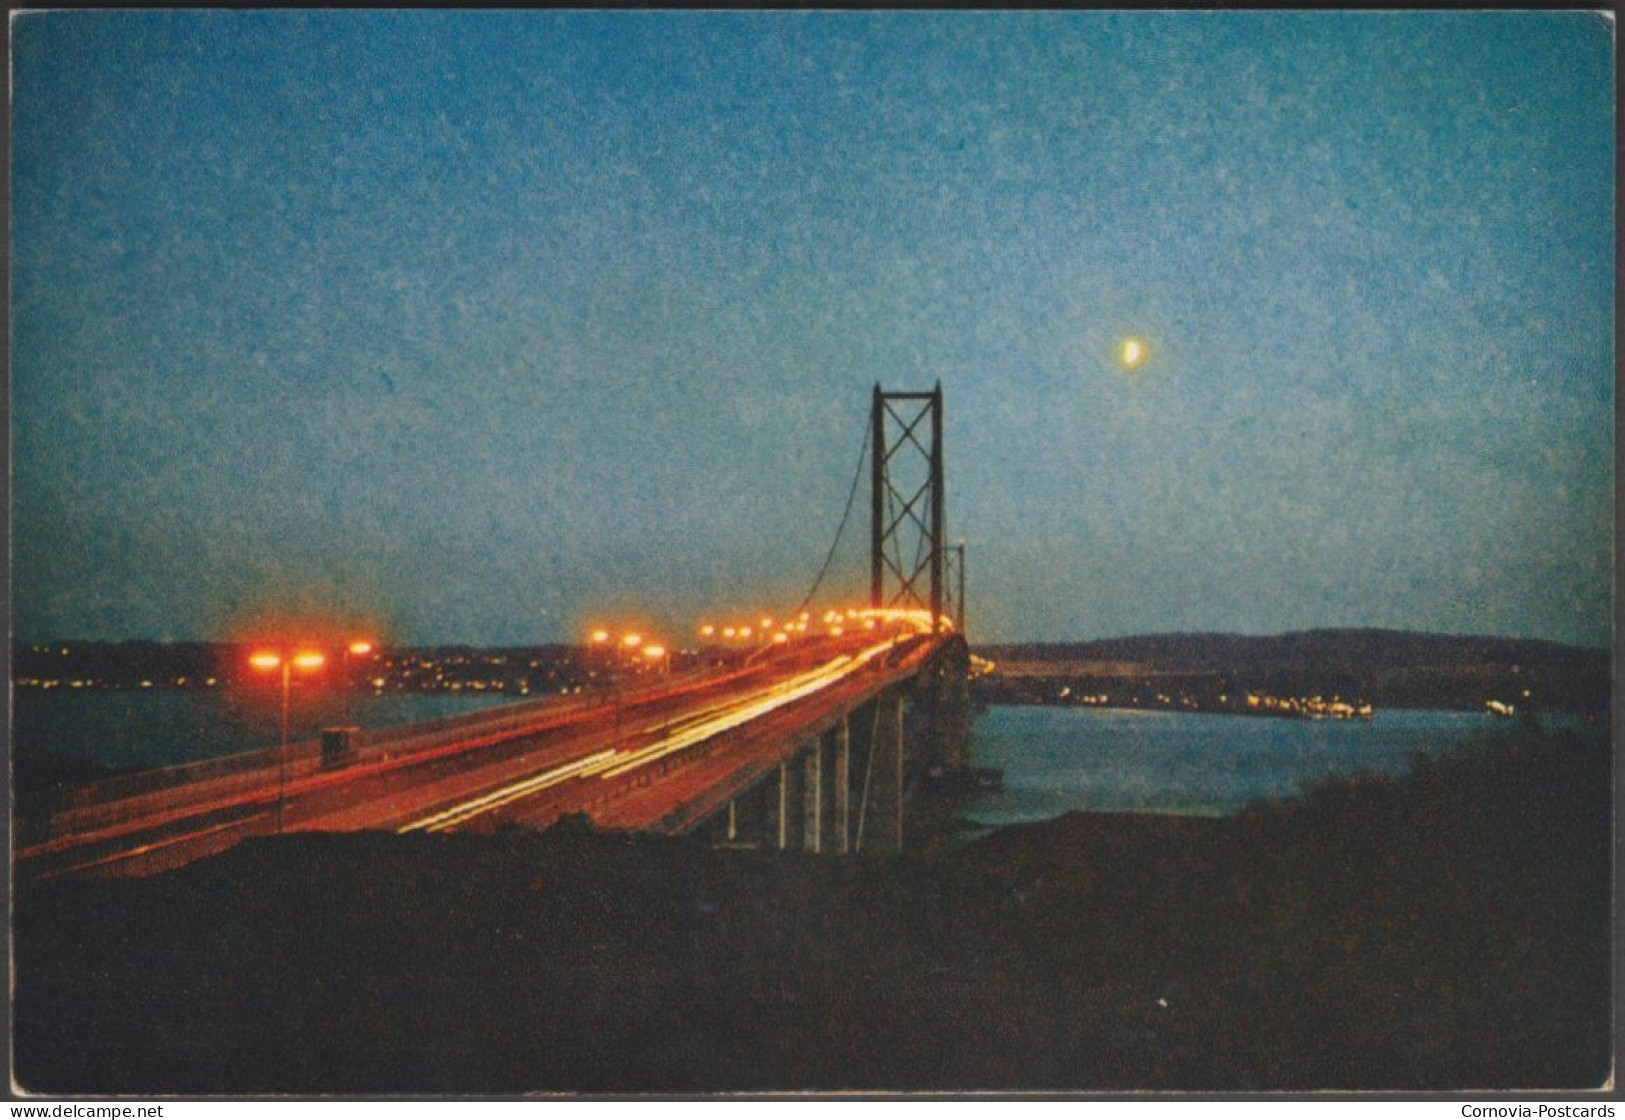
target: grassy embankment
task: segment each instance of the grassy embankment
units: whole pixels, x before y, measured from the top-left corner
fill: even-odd
[[[1409,780],[1354,778],[1227,820],[1086,814],[997,833],[948,856],[887,861],[773,855],[560,833],[445,840],[383,836],[309,837],[260,842],[151,881],[45,885],[17,899],[17,1078],[36,1091],[695,1091],[729,1089],[1227,1089],[1595,1086],[1608,1074],[1610,760],[1552,735],[1503,750],[1425,765]]]

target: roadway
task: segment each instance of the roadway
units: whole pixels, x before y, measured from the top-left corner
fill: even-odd
[[[603,827],[662,832],[682,831],[755,782],[811,735],[889,684],[914,673],[931,643],[906,630],[891,634],[860,630],[769,651],[753,664],[724,666],[582,696],[504,706],[442,726],[399,730],[362,747],[349,766],[326,770],[315,746],[256,752],[177,775],[111,784],[107,793],[87,786],[52,823],[47,836],[15,852],[21,877],[153,874],[223,850],[248,837],[287,832],[386,830],[402,833],[490,832],[509,824],[543,829],[567,814],[585,813]]]

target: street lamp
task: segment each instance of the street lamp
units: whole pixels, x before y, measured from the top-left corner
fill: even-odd
[[[589,635],[589,644],[587,648],[587,665],[590,677],[595,676],[592,672],[592,666],[595,659],[594,650],[605,650],[607,655],[596,659],[600,662],[600,667],[606,670],[610,667],[607,653],[608,645],[611,639],[609,631],[602,629],[595,629]]]
[[[351,704],[353,685],[350,661],[351,656],[361,657],[373,653],[375,646],[370,640],[358,639],[350,642],[346,647],[343,654],[343,724],[348,727],[351,722]]]
[[[301,651],[290,655],[287,647],[276,650],[257,652],[250,657],[250,666],[263,673],[281,669],[280,742],[278,754],[277,834],[283,833],[287,754],[290,732],[291,673],[294,668],[309,672],[319,668],[325,663],[325,655],[315,651]]]

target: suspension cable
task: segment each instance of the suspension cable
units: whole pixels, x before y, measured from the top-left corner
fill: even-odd
[[[826,557],[810,589],[795,609],[797,614],[806,609],[828,572],[848,523],[862,476],[864,463],[868,455],[870,446],[870,424],[866,423],[864,427],[864,436],[851,486],[839,527]]]

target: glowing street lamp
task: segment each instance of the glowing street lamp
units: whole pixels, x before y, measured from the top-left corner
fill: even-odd
[[[621,639],[620,650],[620,663],[625,666],[630,658],[634,664],[639,648],[644,643],[644,637],[639,633],[633,632],[627,634]]]
[[[643,647],[643,654],[646,660],[660,667],[661,672],[669,673],[669,660],[667,656],[668,652],[664,646],[657,644],[651,644]]]
[[[609,631],[602,629],[595,629],[588,636],[589,640],[587,662],[590,676],[592,676],[591,667],[594,660],[594,650],[605,650],[605,656],[601,659],[607,669],[609,660],[607,652],[611,638]]]
[[[277,834],[283,833],[284,823],[287,753],[289,744],[290,724],[291,673],[294,668],[309,672],[319,668],[325,663],[325,655],[315,651],[301,651],[292,654],[285,648],[274,651],[259,651],[249,657],[250,666],[263,673],[281,669],[280,741],[278,754]]]
[[[356,639],[348,643],[343,652],[343,724],[348,727],[351,723],[352,677],[350,662],[351,657],[362,657],[373,653],[375,646],[370,639]]]

